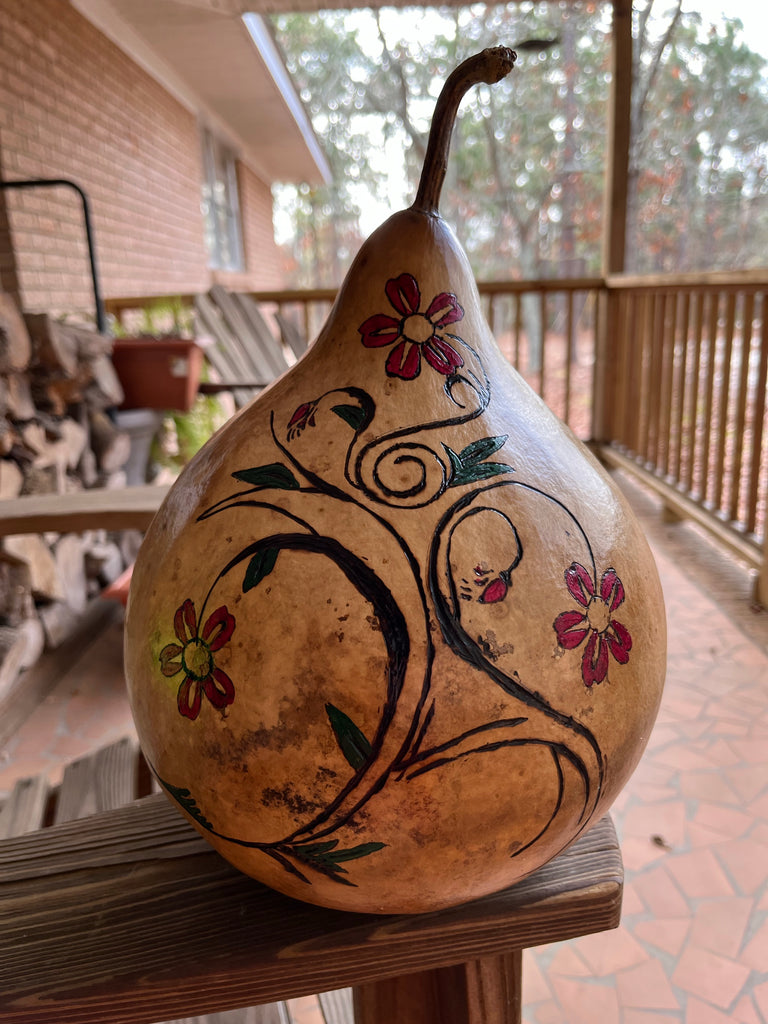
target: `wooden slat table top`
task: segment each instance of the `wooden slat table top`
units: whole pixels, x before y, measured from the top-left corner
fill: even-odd
[[[6,1024],[150,1022],[281,1000],[429,969],[618,926],[624,874],[613,824],[607,816],[556,860],[504,892],[452,909],[424,915],[380,917],[326,910],[289,899],[238,873],[209,848],[160,793],[123,808],[0,843],[0,1019]]]
[[[139,485],[118,489],[104,489],[98,488],[60,495],[31,495],[0,501],[0,536],[51,531],[62,532],[78,532],[95,528],[112,530],[133,529],[146,530],[169,489],[168,485]]]

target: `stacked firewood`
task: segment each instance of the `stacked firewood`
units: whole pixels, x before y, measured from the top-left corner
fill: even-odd
[[[111,339],[94,331],[59,322],[44,314],[22,314],[9,295],[0,292],[0,500],[11,500],[23,495],[62,494],[94,487],[125,486],[124,466],[130,453],[130,438],[114,425],[110,412],[122,402],[122,389],[110,359]],[[0,538],[0,694],[9,678],[34,661],[45,648],[55,648],[70,636],[91,598],[114,579],[133,561],[141,537],[125,532],[118,535],[97,531],[86,534],[19,535]]]

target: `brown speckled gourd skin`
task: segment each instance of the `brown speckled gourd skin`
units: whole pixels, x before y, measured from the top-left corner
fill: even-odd
[[[468,263],[451,232],[437,216],[411,209],[391,217],[362,248],[320,336],[301,361],[221,429],[183,472],[146,535],[134,572],[127,617],[126,671],[142,748],[167,791],[219,852],[244,872],[293,897],[331,907],[378,913],[421,912],[469,900],[512,884],[557,854],[606,811],[637,764],[658,710],[666,662],[664,603],[652,555],[632,513],[604,470],[508,365],[488,331]],[[436,331],[464,360],[455,382],[429,364],[422,346],[419,374],[411,379],[388,375],[385,366],[394,346],[366,347],[359,327],[377,313],[399,318],[384,288],[403,273],[416,279],[422,314],[436,295],[454,292],[463,317]],[[230,680],[235,697],[220,709],[203,692],[196,718],[181,713],[177,698],[188,671],[175,652],[222,607],[229,627],[212,624],[208,641],[225,637],[199,672],[214,666]],[[590,641],[608,657],[605,677],[587,686],[582,657]],[[485,449],[469,447],[469,482],[458,480],[450,455],[490,437]],[[279,464],[273,486],[236,479],[231,474]],[[195,619],[179,636],[173,624],[185,601],[192,601]],[[583,565],[597,597],[577,600],[579,569]],[[344,730],[331,722],[329,704],[354,724],[344,750]],[[372,441],[403,431],[395,440],[358,455]],[[401,446],[372,470],[382,449]],[[244,589],[248,567],[258,582]]]

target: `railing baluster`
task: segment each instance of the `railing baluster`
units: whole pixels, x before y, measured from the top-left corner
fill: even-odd
[[[766,406],[766,388],[768,384],[768,292],[763,292],[760,298],[760,319],[762,324],[759,353],[759,363],[754,391],[755,398],[752,419],[752,441],[750,457],[750,467],[747,500],[746,528],[748,533],[757,533],[761,527],[765,535],[765,509],[759,509],[760,479],[762,464],[764,426]]]
[[[664,476],[669,475],[671,459],[671,435],[675,346],[675,337],[677,297],[674,293],[664,292],[661,297],[662,302],[660,352],[660,399],[657,453],[657,466]]]
[[[674,335],[680,339],[680,353],[676,364],[677,370],[675,377],[674,391],[676,404],[675,435],[675,454],[674,463],[668,470],[676,483],[680,483],[682,472],[682,462],[683,450],[689,443],[686,433],[686,426],[685,417],[688,375],[687,371],[690,325],[691,292],[686,290],[679,305],[679,334]]]
[[[695,304],[693,336],[694,347],[691,363],[691,384],[689,406],[688,451],[688,459],[686,468],[685,487],[688,493],[692,493],[694,489],[697,458],[699,447],[699,411],[698,407],[701,357],[704,316],[704,294],[701,290],[694,294]]]
[[[539,313],[541,326],[540,347],[540,364],[538,392],[543,401],[545,397],[546,347],[547,335],[547,293],[542,290],[539,295]]]
[[[564,355],[565,361],[564,398],[563,419],[566,423],[570,423],[571,387],[571,366],[575,355],[574,344],[574,292],[569,290],[566,294],[565,351]]]
[[[729,509],[729,517],[732,522],[743,523],[747,517],[740,515],[740,499],[742,492],[742,473],[749,384],[749,378],[754,310],[754,293],[745,293],[742,297],[741,308],[742,309],[739,356],[739,377],[737,386],[734,435],[734,444],[731,471],[731,491]]]
[[[709,301],[707,328],[708,339],[707,356],[706,396],[704,418],[704,435],[702,449],[701,482],[700,498],[703,503],[708,503],[710,472],[710,456],[712,441],[712,421],[715,392],[715,381],[717,361],[717,338],[719,318],[720,292],[710,292],[708,297]]]
[[[727,481],[726,472],[726,459],[730,462],[730,453],[728,449],[730,385],[736,306],[736,294],[730,290],[726,295],[726,306],[725,327],[720,396],[718,407],[717,437],[718,441],[715,463],[715,483],[713,499],[714,508],[719,511],[724,511],[723,504]]]

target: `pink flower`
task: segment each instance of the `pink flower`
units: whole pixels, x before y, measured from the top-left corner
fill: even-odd
[[[610,654],[620,664],[627,664],[632,646],[631,637],[627,629],[617,620],[613,618],[613,613],[624,601],[625,594],[623,586],[615,570],[611,567],[603,573],[598,594],[591,575],[581,564],[574,562],[565,572],[566,587],[572,596],[585,611],[573,610],[560,613],[553,624],[560,646],[568,650],[576,648],[586,640],[586,647],[582,659],[582,677],[586,687],[601,682],[607,677]]]
[[[382,313],[370,317],[358,328],[364,347],[394,346],[386,361],[386,373],[409,381],[420,374],[422,356],[433,369],[447,376],[463,365],[463,357],[443,338],[443,329],[463,318],[464,312],[453,293],[442,292],[433,299],[424,313],[420,312],[421,296],[417,282],[412,275],[405,273],[388,281],[385,287],[386,296],[398,314],[398,318]]]
[[[306,427],[315,427],[315,413],[317,406],[317,402],[302,403],[294,412],[288,424],[288,440],[292,440],[301,434]]]
[[[235,693],[233,683],[227,674],[215,665],[213,653],[219,650],[231,639],[235,626],[235,619],[223,605],[209,616],[200,636],[193,602],[187,598],[174,615],[174,630],[179,643],[166,645],[160,653],[159,659],[163,675],[171,677],[183,671],[185,677],[179,688],[177,700],[180,713],[194,721],[201,709],[203,695],[219,710],[233,703]]]

